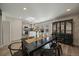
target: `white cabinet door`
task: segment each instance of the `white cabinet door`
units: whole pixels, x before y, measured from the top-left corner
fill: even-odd
[[[3,23],[2,30],[2,35],[3,39],[2,37],[3,43],[3,45],[9,44],[10,42],[10,23],[8,21],[4,21]]]
[[[11,41],[20,40],[22,37],[22,22],[18,20],[16,20],[10,23],[11,36]]]

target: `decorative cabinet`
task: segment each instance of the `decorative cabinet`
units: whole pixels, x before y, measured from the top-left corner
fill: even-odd
[[[56,36],[58,41],[61,42],[68,44],[73,44],[73,19],[68,20],[58,21],[57,21],[52,24],[53,26],[53,32],[52,30],[53,33],[52,34]]]
[[[72,22],[70,21],[71,22],[66,22],[66,32],[67,34],[71,34],[72,32]]]
[[[61,28],[61,33],[64,33],[64,22],[61,22],[61,26],[60,24]]]
[[[57,33],[61,32],[60,31],[60,23],[57,23]]]

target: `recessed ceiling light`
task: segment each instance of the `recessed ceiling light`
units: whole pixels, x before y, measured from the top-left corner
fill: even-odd
[[[71,9],[67,9],[67,11],[71,11]]]
[[[23,8],[23,10],[26,10],[28,8]]]

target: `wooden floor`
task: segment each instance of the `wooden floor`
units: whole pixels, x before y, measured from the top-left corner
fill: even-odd
[[[63,56],[79,56],[79,47],[69,46],[70,45],[61,44],[63,52]],[[6,46],[2,48],[0,48],[0,56],[11,56],[7,46]]]
[[[2,48],[0,48],[0,56],[11,56],[9,49],[8,50],[8,45],[7,45]],[[14,40],[16,41],[12,41],[11,43],[16,42],[21,42],[21,40]]]
[[[2,48],[0,48],[0,56],[10,56],[11,55],[7,46],[6,46]]]
[[[63,52],[63,56],[79,56],[79,47],[77,46],[71,46],[63,44],[61,44]]]

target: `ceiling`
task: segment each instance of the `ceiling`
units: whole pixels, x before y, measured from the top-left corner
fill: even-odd
[[[20,19],[29,20],[27,21],[35,23],[42,22],[47,20],[51,20],[49,19],[57,17],[59,16],[63,14],[63,15],[72,14],[70,13],[75,13],[79,12],[79,4],[77,3],[3,3],[1,4],[0,2],[0,7],[2,10],[2,11],[7,13],[15,17],[19,17]],[[71,11],[67,12],[67,9],[71,9]],[[23,8],[28,8],[25,10],[23,10]]]

